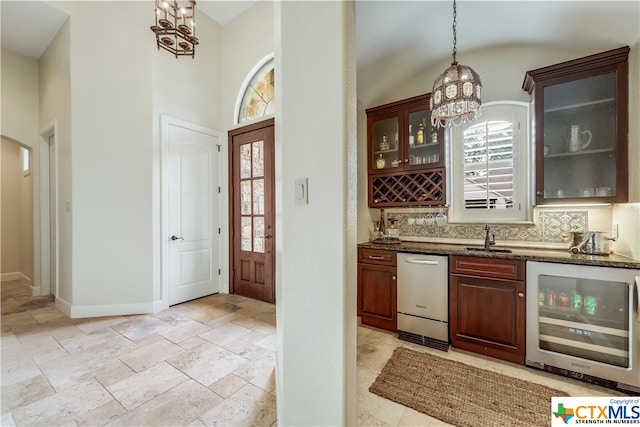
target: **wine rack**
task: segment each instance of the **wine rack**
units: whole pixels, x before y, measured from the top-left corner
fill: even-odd
[[[389,175],[369,175],[369,207],[375,207],[421,206],[436,205],[445,205],[445,172],[444,168],[440,168],[418,173],[405,173]]]

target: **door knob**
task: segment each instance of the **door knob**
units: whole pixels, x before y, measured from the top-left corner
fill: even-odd
[[[175,235],[173,235],[169,238],[173,241],[178,240],[184,240],[184,238],[183,237],[179,237]]]

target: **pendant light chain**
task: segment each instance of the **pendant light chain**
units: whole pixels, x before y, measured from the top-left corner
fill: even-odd
[[[431,122],[434,127],[449,126],[457,125],[475,120],[480,115],[481,99],[481,81],[479,76],[471,67],[458,64],[456,59],[457,51],[457,9],[456,0],[453,0],[453,44],[452,57],[453,61],[447,69],[437,77],[433,85],[432,93],[430,98]]]
[[[453,5],[453,50],[452,54],[453,60],[452,65],[458,64],[457,63],[456,59],[457,49],[456,45],[457,43],[457,33],[456,28],[457,20],[456,1],[454,0]]]

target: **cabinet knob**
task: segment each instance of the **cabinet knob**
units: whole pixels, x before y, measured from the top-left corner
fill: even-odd
[[[392,276],[392,280],[396,280],[396,276],[394,276],[396,275]]]
[[[543,196],[543,192],[541,191],[537,191],[536,194],[538,196]]]
[[[525,292],[518,292],[518,297],[519,297],[521,298],[525,296],[524,293]]]
[[[409,159],[405,159],[404,162],[407,163],[409,162]]]

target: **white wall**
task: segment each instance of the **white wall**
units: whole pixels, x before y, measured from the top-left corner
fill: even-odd
[[[153,256],[153,300],[157,301],[163,298],[161,278],[161,254],[160,250],[164,237],[161,232],[161,214],[160,183],[162,178],[160,145],[161,137],[161,116],[165,115],[192,123],[202,127],[221,132],[224,128],[222,118],[225,107],[222,101],[222,67],[220,59],[222,55],[222,28],[204,13],[196,13],[197,22],[196,35],[200,42],[195,51],[195,57],[175,57],[165,50],[159,50],[154,46],[151,53],[152,131],[152,193],[153,227],[151,236]],[[225,182],[227,157],[220,153],[219,158],[219,174],[221,185]],[[227,206],[220,197],[220,212],[227,212]],[[150,30],[143,38],[155,40]],[[220,251],[227,253],[227,246],[220,245]],[[151,9],[147,6],[146,11],[147,16]],[[219,142],[224,145],[224,137]]]
[[[62,238],[72,239],[61,251],[61,260],[70,267],[69,277],[60,277],[61,285],[69,287],[69,291],[60,294],[68,305],[72,317],[153,312],[155,300],[162,298],[160,287],[160,238],[159,165],[160,115],[165,114],[217,130],[222,124],[220,49],[220,27],[208,17],[199,14],[197,34],[201,42],[196,51],[196,58],[176,58],[166,51],[157,49],[154,35],[147,24],[153,20],[153,2],[60,2],[55,4],[71,16],[59,35],[61,42],[52,44],[43,58],[43,106],[42,123],[57,119],[59,131],[60,207]],[[109,25],[95,25],[102,22],[119,22],[127,31],[113,31]],[[68,84],[68,99],[64,88]]]
[[[276,240],[277,262],[276,310],[278,330],[276,379],[278,423],[282,425],[355,425],[355,332],[356,328],[355,273],[355,178],[355,102],[354,7],[352,2],[275,2],[276,32],[276,136],[277,226],[280,231]],[[308,177],[309,204],[296,204],[294,200],[294,180]]]
[[[224,25],[222,32],[222,80],[224,84],[222,89],[223,107],[222,115],[224,134],[222,141],[221,160],[221,203],[223,207],[221,211],[221,258],[222,282],[221,291],[228,292],[229,288],[229,254],[228,179],[228,139],[226,138],[228,130],[239,127],[233,123],[235,104],[242,84],[245,78],[259,60],[274,52],[273,1],[259,1],[240,15]],[[279,71],[275,69],[276,79]]]

